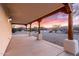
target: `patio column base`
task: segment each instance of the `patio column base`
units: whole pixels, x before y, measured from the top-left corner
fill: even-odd
[[[37,36],[37,40],[42,40],[42,34],[38,34]]]
[[[66,39],[64,43],[64,49],[65,51],[70,53],[74,55],[77,55],[79,51],[78,45],[78,41],[76,40],[70,40]]]

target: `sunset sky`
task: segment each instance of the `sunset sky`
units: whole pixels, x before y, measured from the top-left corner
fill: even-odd
[[[53,25],[68,26],[68,15],[60,12],[59,13],[52,15],[43,19],[42,18],[41,26],[44,27],[48,28],[53,27]],[[78,16],[74,16],[73,19],[73,25],[79,25],[79,14]],[[34,22],[32,26],[33,27],[38,26],[37,22]]]
[[[67,14],[66,14],[59,12],[59,13],[52,15],[43,19],[42,18],[41,26],[44,27],[49,28],[54,26],[52,25],[56,25],[67,26],[68,22],[67,24]],[[34,22],[32,26],[33,27],[37,26],[39,24],[36,22]]]

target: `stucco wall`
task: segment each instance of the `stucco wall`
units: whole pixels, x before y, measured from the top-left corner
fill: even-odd
[[[8,22],[8,18],[5,13],[0,3],[0,55],[3,55],[9,43],[11,38],[11,33],[12,35],[11,30],[11,25],[9,21]]]

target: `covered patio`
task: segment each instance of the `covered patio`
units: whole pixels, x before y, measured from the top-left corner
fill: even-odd
[[[28,3],[30,4],[1,4],[1,8],[3,9],[0,9],[6,12],[2,12],[8,16],[5,16],[9,19],[7,21],[11,24],[9,25],[16,24],[21,24],[26,26],[26,31],[27,29],[27,25],[30,24],[30,29],[29,33],[23,34],[19,33],[21,34],[12,35],[11,33],[12,33],[11,29],[13,28],[9,26],[10,28],[10,32],[11,30],[10,34],[7,34],[11,36],[7,38],[11,40],[5,41],[5,39],[2,41],[4,41],[3,45],[4,47],[5,45],[5,49],[3,46],[1,52],[0,53],[1,55],[10,56],[69,56],[73,54],[74,55],[76,55],[78,53],[78,49],[77,42],[76,40],[73,40],[73,30],[72,25],[73,27],[72,14],[72,9],[70,4],[64,3],[66,4],[61,3],[57,3],[45,4],[34,4]],[[62,12],[68,14],[68,37],[64,45],[64,47],[59,46],[55,44],[48,42],[44,40],[42,40],[42,35],[40,31],[40,27],[42,19],[49,16],[54,14],[58,12]],[[34,22],[37,21],[38,23],[38,32],[37,37],[35,37],[31,35],[31,31],[32,23]],[[6,44],[4,43],[7,42]],[[4,16],[3,14],[2,16]]]

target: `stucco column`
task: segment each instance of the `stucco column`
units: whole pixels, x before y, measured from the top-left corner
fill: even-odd
[[[67,38],[64,42],[64,49],[65,51],[70,53],[74,55],[77,55],[79,51],[78,45],[78,41],[75,39],[73,39],[73,17],[72,10],[71,12],[67,6],[68,18],[68,40]]]

